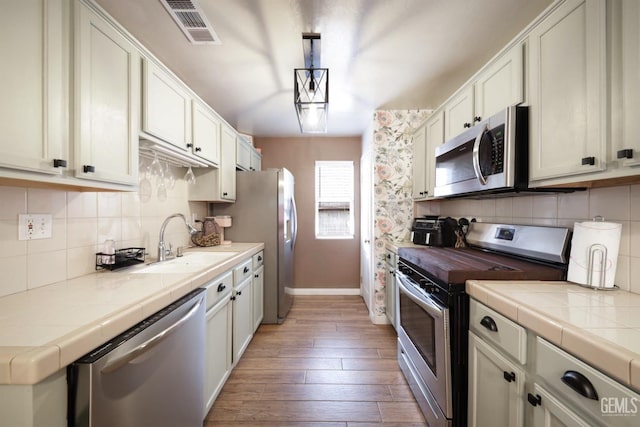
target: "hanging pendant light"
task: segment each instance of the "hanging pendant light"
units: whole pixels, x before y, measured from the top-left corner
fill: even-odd
[[[294,68],[294,102],[300,127],[302,133],[327,133],[328,97],[328,82],[329,72],[328,68],[319,68],[320,62],[320,33],[303,33],[303,49],[306,68]]]

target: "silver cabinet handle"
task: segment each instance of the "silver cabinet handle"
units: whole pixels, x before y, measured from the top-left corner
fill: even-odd
[[[145,353],[166,339],[189,320],[196,312],[201,305],[203,300],[201,299],[194,304],[187,314],[166,329],[160,332],[137,347],[112,361],[106,365],[101,369],[101,373],[108,374],[113,372],[119,369],[131,361]]]

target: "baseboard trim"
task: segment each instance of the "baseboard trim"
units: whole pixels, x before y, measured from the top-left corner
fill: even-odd
[[[360,288],[289,288],[290,293],[295,296],[296,295],[357,295],[361,295]]]

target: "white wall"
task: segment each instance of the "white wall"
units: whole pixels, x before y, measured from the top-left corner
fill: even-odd
[[[0,296],[38,287],[95,272],[95,253],[102,249],[102,242],[109,237],[116,239],[116,248],[133,247],[145,247],[155,259],[160,226],[165,217],[178,211],[189,218],[193,211],[201,220],[208,211],[205,202],[191,203],[187,201],[187,185],[182,178],[185,173],[184,169],[172,169],[177,179],[174,190],[168,190],[166,201],[159,201],[154,191],[149,201],[143,202],[137,192],[128,193],[112,192],[84,192],[0,186]],[[53,235],[51,239],[18,241],[18,217],[20,213],[41,214],[53,214]],[[183,225],[177,220],[173,220],[167,229],[166,240],[177,246],[186,245],[190,241]]]

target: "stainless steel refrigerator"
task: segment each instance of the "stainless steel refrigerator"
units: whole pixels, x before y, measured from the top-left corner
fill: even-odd
[[[239,171],[236,176],[236,202],[228,205],[213,204],[213,215],[230,215],[232,219],[232,226],[224,229],[225,239],[240,242],[263,242],[265,246],[264,253],[264,316],[263,323],[283,323],[292,303],[291,289],[293,285],[293,260],[297,229],[297,221],[294,194],[294,176],[286,169],[269,169],[257,172]]]

